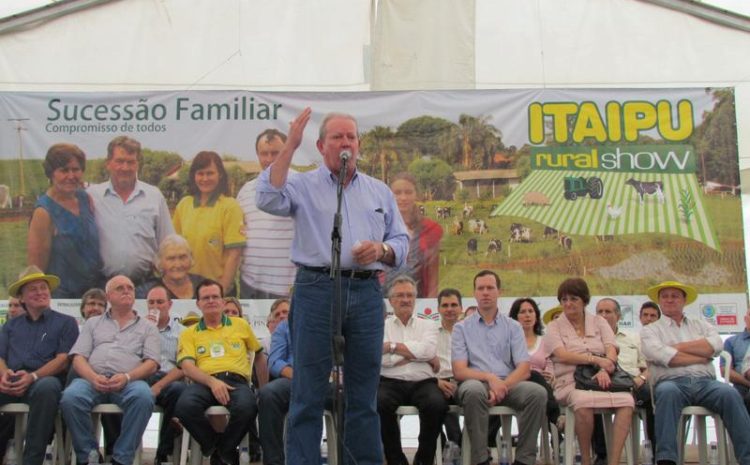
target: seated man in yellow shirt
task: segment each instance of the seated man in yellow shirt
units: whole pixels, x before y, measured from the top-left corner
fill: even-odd
[[[205,280],[196,288],[197,304],[203,315],[202,319],[195,325],[183,331],[179,339],[178,364],[185,374],[195,382],[185,389],[176,406],[177,417],[192,436],[199,442],[204,456],[213,455],[213,463],[238,464],[237,448],[257,414],[256,397],[249,384],[251,365],[246,354],[250,352],[260,352],[262,348],[248,323],[242,318],[228,317],[223,314],[223,289],[217,281]],[[218,433],[213,429],[204,413],[207,408],[219,404],[225,406],[230,412],[229,422],[224,432]]]

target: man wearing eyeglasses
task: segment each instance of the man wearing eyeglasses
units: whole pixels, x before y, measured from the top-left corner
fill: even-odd
[[[155,399],[156,404],[164,409],[160,431],[155,463],[159,464],[168,461],[167,456],[171,455],[177,430],[173,420],[176,403],[186,386],[181,380],[184,376],[182,371],[177,365],[177,350],[179,337],[186,327],[171,319],[170,312],[172,301],[166,288],[158,285],[150,289],[147,295],[148,319],[157,326],[161,342],[161,354],[159,370],[147,380]]]
[[[212,456],[212,463],[238,464],[237,447],[257,415],[256,396],[249,383],[252,367],[247,355],[251,352],[258,354],[263,350],[246,319],[223,315],[223,289],[218,282],[206,279],[197,286],[197,305],[204,316],[200,321],[182,333],[179,340],[178,365],[194,383],[187,387],[178,401],[176,408],[177,416],[193,438],[200,444],[203,456]],[[222,405],[230,411],[229,421],[223,429],[215,430],[205,414],[206,409],[216,405]]]
[[[73,357],[73,367],[79,376],[65,390],[60,404],[66,424],[72,435],[77,462],[81,464],[97,462],[99,458],[98,441],[92,428],[91,411],[94,406],[103,403],[115,403],[123,410],[121,431],[113,447],[112,463],[126,465],[132,463],[153,410],[154,400],[150,387],[145,380],[158,369],[160,357],[160,341],[156,326],[139,316],[133,308],[135,291],[132,281],[127,276],[119,275],[109,280],[106,286],[106,293],[110,308],[104,314],[88,319],[83,326],[79,337],[70,352]]]
[[[447,401],[437,384],[436,374],[441,366],[436,358],[438,333],[438,326],[430,320],[416,318],[414,314],[417,292],[416,282],[406,274],[394,279],[389,292],[389,300],[395,315],[385,320],[383,351],[380,382],[378,390],[378,411],[381,423],[381,435],[386,463],[396,465],[407,465],[408,461],[401,447],[400,431],[396,409],[403,405],[414,405],[419,410],[420,428],[418,448],[414,458],[414,464],[433,464],[437,441],[448,407]]]

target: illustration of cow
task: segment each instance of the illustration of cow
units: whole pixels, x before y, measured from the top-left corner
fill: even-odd
[[[640,181],[630,178],[624,183],[633,187],[636,191],[639,197],[640,203],[642,206],[644,203],[644,195],[656,196],[658,203],[663,204],[665,201],[665,197],[663,191],[663,183],[660,181]]]

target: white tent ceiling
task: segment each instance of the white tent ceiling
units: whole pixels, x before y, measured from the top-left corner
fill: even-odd
[[[62,0],[38,10],[0,20],[0,91],[99,91],[189,89],[224,89],[334,91],[457,88],[674,87],[735,87],[740,167],[750,169],[750,19],[689,0],[420,0],[274,0]],[[750,193],[750,186],[743,181],[743,191]],[[750,213],[750,202],[744,201],[745,211]]]

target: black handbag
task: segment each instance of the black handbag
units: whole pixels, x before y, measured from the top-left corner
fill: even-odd
[[[599,366],[586,364],[577,365],[574,373],[575,389],[584,390],[614,392],[630,392],[634,387],[634,382],[630,374],[623,370],[618,363],[615,363],[615,371],[609,375],[611,379],[611,385],[606,389],[601,388],[594,377],[601,369]]]

